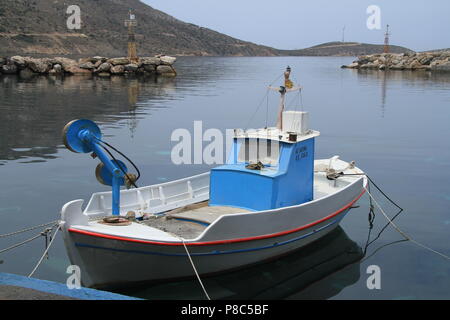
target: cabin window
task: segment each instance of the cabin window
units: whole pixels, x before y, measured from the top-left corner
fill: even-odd
[[[239,151],[238,160],[240,162],[252,163],[256,163],[259,161],[265,165],[269,165],[273,166],[278,164],[279,156],[279,149],[280,151],[279,141],[275,140],[257,139],[246,139],[241,142],[241,146]]]

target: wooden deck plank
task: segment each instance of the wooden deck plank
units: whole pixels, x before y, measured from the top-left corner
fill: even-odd
[[[251,211],[239,208],[224,206],[201,206],[196,208],[190,209],[184,211],[173,213],[167,215],[174,218],[179,218],[195,220],[210,224],[217,220],[221,215],[240,213],[249,212]]]

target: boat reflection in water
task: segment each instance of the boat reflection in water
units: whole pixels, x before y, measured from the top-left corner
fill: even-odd
[[[325,299],[330,298],[339,293],[344,288],[357,282],[360,277],[360,261],[363,256],[362,248],[350,239],[339,225],[335,230],[318,240],[290,254],[267,263],[257,265],[224,274],[208,277],[202,280],[211,299]],[[205,297],[198,281],[194,278],[184,281],[168,282],[137,288],[120,289],[120,293],[152,300],[161,299],[204,299]],[[327,276],[345,268],[339,284]]]

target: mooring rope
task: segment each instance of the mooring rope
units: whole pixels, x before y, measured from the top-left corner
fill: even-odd
[[[41,227],[45,227],[52,224],[56,224],[58,221],[59,220],[55,220],[53,221],[35,226],[27,228],[13,232],[1,235],[0,234],[0,238],[3,238],[11,236],[22,233],[36,229]]]
[[[55,231],[49,244],[43,254],[34,268],[28,276],[28,278],[32,277],[32,276],[38,268],[46,256],[51,246],[56,238],[56,236],[61,227],[59,224],[57,228]]]
[[[364,186],[363,187],[369,196],[370,197],[371,197],[375,204],[384,216],[397,232],[399,232],[404,238],[421,247],[442,257],[450,261],[450,257],[427,246],[421,243],[414,239],[399,228],[387,215],[379,204],[375,199],[368,189]]]
[[[198,273],[194,263],[189,252],[185,243],[184,239],[179,237],[179,238],[182,242],[185,250],[189,259],[193,269],[200,284],[204,293],[208,300],[211,300],[210,296],[208,294]]]
[[[40,237],[41,237],[41,233],[40,233],[35,236],[26,240],[23,241],[15,244],[7,248],[0,250],[0,254],[1,254],[8,251],[20,246],[21,246],[34,240]]]
[[[328,169],[324,171],[329,179],[334,180],[342,176],[365,176],[374,187],[388,200],[400,210],[394,217],[393,219],[389,218],[388,216],[380,205],[375,199],[369,189],[364,186],[363,187],[369,196],[369,199],[373,200],[375,204],[387,220],[389,224],[407,240],[423,248],[444,258],[445,259],[450,260],[450,256],[446,255],[425,245],[414,239],[399,228],[393,221],[403,210],[400,206],[389,197],[366,173],[362,173],[346,174],[342,172],[336,172]],[[367,246],[374,242],[379,237],[377,237],[368,244]],[[380,235],[383,230],[387,227],[385,226],[382,230],[378,236]],[[368,248],[366,246],[365,250]]]
[[[14,232],[6,234],[0,236],[0,238],[11,236],[42,227],[47,226],[51,224],[55,225],[50,228],[48,228],[36,235],[30,238],[23,241],[17,243],[9,247],[0,250],[0,254],[21,246],[30,242],[42,236],[47,236],[49,232],[53,229],[53,227],[57,225],[58,224],[54,224],[59,221],[57,220],[51,222],[24,229]]]

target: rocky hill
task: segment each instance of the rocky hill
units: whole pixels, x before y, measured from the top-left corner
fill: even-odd
[[[137,19],[136,38],[139,56],[151,56],[162,53],[168,55],[203,55],[226,56],[276,56],[281,55],[304,56],[353,56],[383,52],[383,46],[351,42],[331,42],[300,50],[280,50],[236,39],[212,30],[178,20],[137,0],[0,0],[0,56],[28,55],[37,56],[57,56],[61,55],[84,56],[125,56],[127,48],[127,31],[123,23],[132,7]],[[65,12],[70,5],[78,5],[81,10],[81,30],[69,30],[66,24],[70,15]],[[391,45],[391,52],[396,53],[413,52],[406,48]]]
[[[275,49],[239,40],[202,27],[180,21],[137,0],[75,0],[71,1],[59,0],[0,0],[0,55],[95,55],[122,56],[126,54],[127,32],[123,22],[127,17],[129,8],[133,9],[139,24],[136,30],[136,37],[140,55],[149,56],[161,53],[169,55],[221,55],[244,56],[269,56],[278,54]],[[66,13],[68,5],[78,5],[81,10],[82,25],[80,30],[71,31],[67,27],[67,20],[70,15]]]
[[[302,56],[355,56],[372,54],[383,53],[384,45],[379,45],[363,43],[351,42],[328,42],[308,48],[304,49],[294,50],[279,50],[279,53],[283,55]],[[407,48],[402,47],[398,46],[390,46],[390,53],[412,53],[413,51]]]

